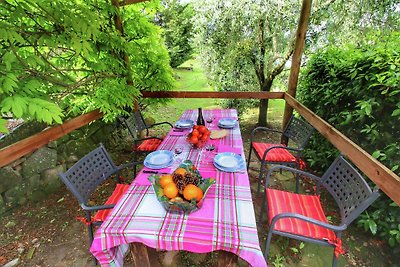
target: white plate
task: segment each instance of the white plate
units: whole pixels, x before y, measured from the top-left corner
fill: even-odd
[[[237,120],[229,118],[223,118],[218,121],[218,126],[222,128],[234,128],[236,126],[237,122]]]
[[[171,166],[173,164],[174,160],[172,159],[171,161],[163,165],[154,165],[150,164],[145,161],[144,162],[144,166],[150,169],[152,169],[156,170],[165,168]]]
[[[235,170],[235,169],[239,169],[243,168],[244,164],[244,162],[243,158],[239,155],[234,153],[228,152],[223,152],[225,153],[220,153],[215,156],[214,160],[215,164],[223,168]]]
[[[144,161],[144,163],[147,163],[148,165],[159,166],[168,164],[173,158],[173,154],[171,151],[165,150],[157,150],[147,155]]]
[[[194,123],[194,121],[193,120],[185,119],[181,120],[179,120],[175,123],[175,127],[178,128],[189,128],[193,127]]]

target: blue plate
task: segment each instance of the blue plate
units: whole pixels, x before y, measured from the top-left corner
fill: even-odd
[[[147,155],[144,161],[144,165],[149,168],[154,169],[159,169],[164,168],[170,166],[173,162],[173,154],[171,151],[167,150],[157,150]]]
[[[175,127],[178,128],[184,128],[182,129],[191,128],[194,126],[194,122],[193,120],[185,119],[181,119],[183,120],[179,120],[175,123]]]
[[[214,165],[220,170],[232,172],[241,170],[245,169],[245,162],[243,158],[238,154],[233,153],[229,152],[223,152],[225,153],[220,153],[215,156],[214,161]]]
[[[221,166],[220,166],[214,162],[214,165],[218,170],[226,172],[239,172],[239,171],[241,172],[246,170],[246,166],[244,165],[241,166],[237,168],[225,168]]]
[[[229,118],[223,118],[218,121],[218,126],[222,128],[230,129],[235,127],[237,124],[237,120]]]

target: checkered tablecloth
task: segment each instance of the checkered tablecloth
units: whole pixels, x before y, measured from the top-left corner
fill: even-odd
[[[123,256],[128,249],[128,244],[132,242],[140,242],[147,246],[161,250],[184,250],[197,253],[205,253],[220,250],[226,251],[236,254],[252,266],[267,266],[260,248],[249,181],[247,172],[231,173],[219,171],[214,167],[212,159],[219,152],[234,152],[239,153],[243,156],[243,146],[239,126],[228,130],[228,135],[221,139],[208,141],[215,145],[216,149],[210,152],[203,149],[192,149],[186,140],[186,135],[172,130],[164,140],[159,149],[172,150],[177,146],[183,146],[183,152],[175,159],[174,164],[167,169],[172,171],[185,159],[192,160],[204,178],[216,177],[216,184],[209,189],[201,209],[190,214],[180,214],[166,212],[157,199],[147,179],[148,174],[141,171],[110,214],[97,231],[90,250],[102,266],[123,266]],[[227,110],[203,110],[204,119],[212,114],[215,118],[212,124],[205,124],[210,129],[217,129],[218,118],[237,118],[237,110],[231,109]],[[187,110],[180,119],[197,119],[197,110]]]

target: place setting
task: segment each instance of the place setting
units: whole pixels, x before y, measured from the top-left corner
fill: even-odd
[[[226,172],[244,172],[246,168],[246,165],[244,160],[241,155],[235,153],[229,152],[221,152],[223,153],[218,153],[214,158],[213,162],[215,167],[220,170]]]
[[[189,119],[182,119],[178,120],[175,124],[175,128],[179,130],[183,130],[192,128],[194,125],[194,121]]]
[[[158,150],[153,152],[152,152],[147,155],[144,161],[144,166],[150,169],[157,170],[158,170],[171,166],[173,163],[175,158],[174,153],[168,150]]]
[[[179,119],[175,124],[172,130],[171,131],[170,135],[177,136],[182,136],[188,134],[191,130],[194,125],[194,121],[189,119]]]
[[[218,127],[225,129],[232,129],[236,127],[238,123],[239,122],[235,119],[229,118],[220,118],[218,122]]]

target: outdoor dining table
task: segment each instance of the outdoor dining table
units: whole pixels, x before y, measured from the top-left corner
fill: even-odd
[[[181,131],[171,130],[160,145],[159,150],[168,150],[173,151],[178,145],[183,149],[182,153],[175,155],[173,164],[167,168],[156,171],[172,173],[180,164],[183,160],[190,159],[197,168],[203,178],[215,178],[216,182],[208,191],[200,209],[189,214],[168,212],[160,204],[148,179],[149,174],[143,171],[149,170],[146,166],[141,170],[126,192],[118,202],[110,214],[97,230],[90,250],[102,266],[123,266],[123,259],[130,246],[135,250],[147,253],[147,247],[153,248],[164,251],[187,251],[197,253],[206,253],[218,250],[220,256],[218,265],[226,265],[227,261],[237,260],[237,256],[244,260],[251,266],[263,267],[267,265],[260,248],[248,174],[245,169],[237,172],[227,172],[218,170],[214,165],[213,158],[217,153],[226,152],[232,152],[244,157],[242,140],[239,125],[231,129],[227,129],[227,135],[221,139],[208,140],[216,148],[212,151],[208,151],[203,148],[194,148],[186,141],[188,130]],[[211,130],[218,130],[218,120],[222,118],[237,119],[237,111],[233,109],[203,110],[204,118],[214,117],[213,122],[205,125]],[[196,121],[198,115],[197,110],[186,110],[180,119]],[[147,264],[138,262],[143,266]]]

